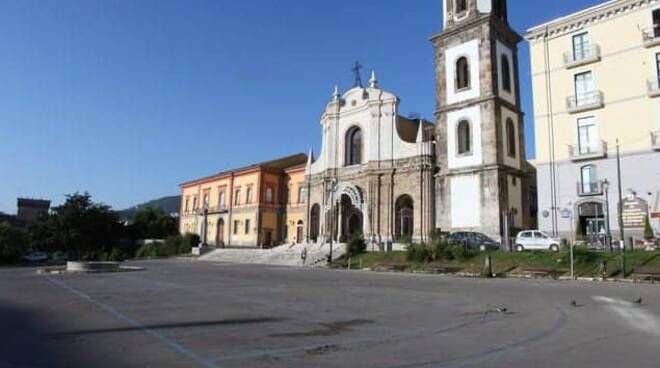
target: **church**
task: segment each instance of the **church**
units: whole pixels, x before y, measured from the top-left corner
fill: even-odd
[[[357,233],[365,238],[370,250],[386,250],[405,241],[424,242],[432,232],[476,231],[501,241],[518,230],[536,228],[536,172],[526,159],[518,73],[518,43],[523,39],[508,25],[506,0],[443,0],[444,30],[431,38],[435,48],[436,98],[435,122],[403,117],[399,112],[400,100],[395,93],[381,89],[376,73],[372,72],[367,83],[362,83],[357,65],[355,86],[342,94],[336,86],[325,108],[320,122],[322,145],[318,157],[298,155],[273,161],[268,164],[221,173],[182,184],[181,232],[197,232],[211,245],[268,247],[292,242],[344,242]],[[240,179],[244,173],[254,179]]]

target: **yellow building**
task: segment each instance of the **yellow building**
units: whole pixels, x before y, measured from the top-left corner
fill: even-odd
[[[660,0],[615,0],[539,25],[527,31],[526,38],[530,43],[536,147],[536,165],[538,177],[539,225],[543,229],[569,237],[577,231],[586,236],[612,232],[615,238],[619,234],[616,150],[620,142],[623,196],[651,203],[657,195],[660,176]],[[636,225],[624,224],[629,236],[639,236],[643,230]]]
[[[296,215],[296,210],[305,204],[304,198],[295,197],[297,202],[292,203],[289,194],[292,189],[298,190],[304,180],[304,171],[307,156],[303,153],[220,173],[181,184],[182,202],[180,228],[181,233],[196,233],[210,245],[240,247],[269,247],[285,242],[302,241],[305,234],[303,223],[299,239],[294,237],[297,228],[284,225],[292,221],[297,225],[300,219]]]

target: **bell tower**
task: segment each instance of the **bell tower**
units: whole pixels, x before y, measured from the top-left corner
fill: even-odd
[[[438,172],[436,176],[436,226],[446,231],[472,231],[481,232],[499,239],[528,224],[530,214],[527,208],[527,178],[528,164],[526,160],[523,133],[523,115],[521,111],[518,72],[518,43],[523,39],[508,25],[506,0],[443,0],[444,30],[432,37],[435,49],[436,73],[436,148]]]

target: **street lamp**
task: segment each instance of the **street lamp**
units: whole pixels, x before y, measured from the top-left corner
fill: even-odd
[[[602,184],[603,185],[603,189],[605,193],[605,204],[606,224],[605,222],[606,228],[606,241],[610,250],[611,251],[612,251],[611,242],[610,219],[609,204],[609,191],[610,183],[608,179],[605,179]]]
[[[203,227],[202,242],[201,246],[202,248],[206,248],[208,244],[207,243],[208,223],[208,208],[206,205],[203,211]]]
[[[332,264],[333,256],[333,242],[335,223],[335,193],[337,188],[337,184],[335,180],[331,180],[329,189],[330,211],[331,218],[330,225],[329,233],[330,244],[329,242],[330,247],[330,251],[328,257],[328,265]]]

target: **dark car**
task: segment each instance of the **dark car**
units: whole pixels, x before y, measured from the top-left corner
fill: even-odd
[[[467,247],[467,249],[475,251],[496,250],[500,250],[500,243],[497,242],[484,234],[475,232],[456,232],[449,235],[447,239],[450,244],[457,245],[462,245]]]

